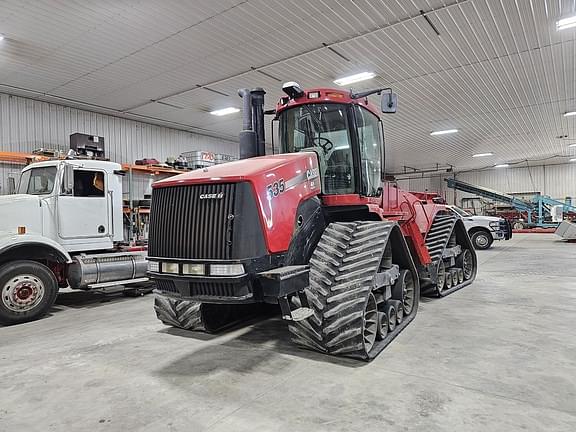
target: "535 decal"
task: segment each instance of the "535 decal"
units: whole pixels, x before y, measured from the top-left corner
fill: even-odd
[[[284,179],[279,179],[279,180],[267,186],[267,190],[268,198],[271,199],[285,192],[285,183]]]

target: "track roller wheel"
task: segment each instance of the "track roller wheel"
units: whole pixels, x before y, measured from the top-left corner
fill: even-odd
[[[390,332],[394,331],[395,328],[397,323],[397,313],[396,309],[393,304],[388,303],[386,307],[386,313],[388,317],[388,322],[389,330]]]
[[[403,310],[403,314],[408,315],[413,311],[415,296],[414,298],[415,288],[414,280],[411,273],[407,270],[401,270],[399,276],[392,289],[392,298],[399,301]]]
[[[386,336],[388,333],[388,317],[385,312],[379,312],[378,315],[378,332],[377,336],[378,340],[384,340]]]
[[[399,324],[401,323],[404,315],[404,309],[401,301],[395,300],[389,300],[389,303],[394,306],[394,307],[396,314],[396,323]]]
[[[464,280],[469,280],[473,276],[474,270],[473,266],[474,266],[472,255],[469,249],[465,249],[460,255],[457,259],[457,265],[463,269]]]
[[[446,273],[446,275],[444,287],[447,290],[452,288],[452,279],[451,274],[448,270]],[[440,292],[441,294],[441,291]]]
[[[451,267],[450,272],[452,279],[452,286],[454,286],[458,285],[458,274],[457,269]]]
[[[464,272],[462,268],[457,268],[458,280],[458,284],[460,284],[464,282]]]

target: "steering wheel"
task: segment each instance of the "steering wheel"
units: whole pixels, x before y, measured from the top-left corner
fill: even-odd
[[[329,139],[322,137],[314,137],[313,140],[318,142],[318,146],[321,147],[324,152],[325,155],[327,155],[329,151],[333,149],[334,145]]]

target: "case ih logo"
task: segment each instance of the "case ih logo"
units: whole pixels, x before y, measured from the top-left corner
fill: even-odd
[[[214,193],[200,194],[200,197],[198,197],[202,200],[209,199],[221,199],[224,197],[224,193],[222,192],[218,192],[220,193]]]

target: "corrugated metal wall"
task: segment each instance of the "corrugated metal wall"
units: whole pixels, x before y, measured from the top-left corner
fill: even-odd
[[[178,130],[86,111],[68,107],[0,93],[0,151],[21,152],[30,152],[39,147],[65,149],[69,149],[69,135],[76,132],[104,136],[107,155],[112,161],[123,163],[131,162],[146,157],[151,157],[163,161],[169,156],[177,156],[182,152],[194,150],[203,150],[238,156],[238,144],[234,142]],[[10,172],[18,172],[22,166],[0,162],[0,194],[7,193],[7,177]],[[149,186],[152,177],[140,174],[135,176],[135,197],[141,197]]]
[[[569,164],[551,165],[543,166],[494,169],[461,173],[457,174],[456,178],[468,183],[482,186],[506,193],[540,192],[551,197],[562,200],[567,196],[576,197],[576,164]],[[444,196],[450,203],[454,202],[454,191],[446,186],[445,178],[449,175],[431,176],[424,178],[408,178],[399,180],[399,185],[406,189],[416,191],[427,191],[437,192]],[[457,204],[460,204],[460,198],[467,196],[474,196],[457,191]]]

